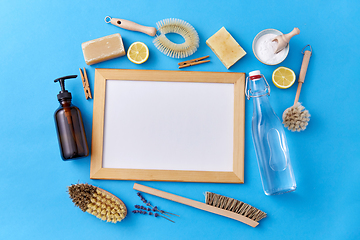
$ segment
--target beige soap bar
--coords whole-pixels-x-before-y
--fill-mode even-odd
[[[88,66],[94,64],[115,58],[120,57],[125,55],[125,51],[121,35],[118,33],[96,39],[82,43],[82,48],[85,61]]]
[[[223,26],[222,28],[207,40],[206,43],[221,61],[225,66],[228,69],[244,56],[246,53],[243,49],[230,34]]]

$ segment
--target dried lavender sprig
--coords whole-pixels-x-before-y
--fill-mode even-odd
[[[156,209],[152,211],[158,211],[166,215],[168,215],[164,213],[166,213],[171,214],[175,216],[180,217],[179,215],[165,211],[161,210],[158,209],[157,206],[153,207],[153,209]]]
[[[156,217],[162,217],[174,223],[175,223],[174,221],[163,216],[157,213],[153,214],[152,212],[148,212],[140,210],[133,210],[132,212],[136,214],[137,213],[143,214],[145,215],[147,214],[151,216],[154,215]]]
[[[140,192],[137,192],[137,194],[143,202],[144,203],[148,206],[152,207],[154,212],[155,211],[156,211],[161,213],[169,217],[172,217],[167,214],[169,214],[180,217],[180,216],[173,213],[168,212],[163,210],[158,209],[157,206],[152,206],[150,202],[145,199],[141,194]]]
[[[147,208],[143,206],[138,205],[134,205],[135,207],[135,208],[143,210],[146,210],[150,212],[152,211],[157,212],[159,212],[169,217],[172,217],[166,214],[162,212],[165,212],[163,211],[158,209],[156,206],[152,208],[149,207]],[[149,205],[149,206],[153,207],[150,205]]]
[[[173,214],[172,215],[180,217],[179,215],[172,213],[162,210],[158,209],[157,206],[152,206],[150,202],[145,199],[141,194],[140,192],[137,192],[137,194],[146,205],[152,207],[153,209],[153,211],[157,211],[161,213],[170,217],[172,216],[167,215],[169,214]],[[167,214],[165,213],[169,213]]]
[[[163,216],[157,213],[154,214],[155,217],[159,217],[159,216],[164,218],[174,223],[176,223],[174,221]]]

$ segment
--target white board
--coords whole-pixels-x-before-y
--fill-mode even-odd
[[[234,98],[234,84],[226,83],[169,82],[143,81],[130,81],[117,79],[106,81],[102,167],[107,168],[176,170],[205,171],[233,171]]]

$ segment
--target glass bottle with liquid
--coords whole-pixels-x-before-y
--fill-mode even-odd
[[[71,160],[76,158],[85,157],[89,155],[89,151],[88,147],[84,128],[81,114],[80,110],[75,106],[71,102],[72,98],[71,93],[65,90],[65,79],[76,78],[78,75],[70,75],[54,80],[54,82],[60,82],[61,90],[57,96],[58,100],[60,104],[59,108],[55,111],[54,115],[60,149],[61,155],[63,160]]]
[[[274,195],[294,191],[296,188],[296,184],[294,175],[290,160],[290,156],[284,129],[282,123],[273,110],[270,104],[268,97],[270,94],[270,87],[263,75],[261,75],[260,71],[251,71],[246,81],[246,95],[248,99],[253,98],[252,135],[262,182],[263,188],[266,195]]]

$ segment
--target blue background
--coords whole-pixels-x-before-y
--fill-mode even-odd
[[[283,239],[360,239],[360,185],[359,178],[360,160],[359,95],[360,31],[360,1],[313,1],[309,0],[281,1],[198,1],[114,1],[54,1],[36,0],[32,1],[2,0],[0,4],[0,171],[0,239]],[[157,21],[167,18],[178,18],[187,21],[195,27],[200,37],[200,46],[197,52],[185,60],[210,55],[211,62],[186,69],[190,71],[247,72],[258,69],[270,80],[271,92],[270,101],[278,116],[294,102],[297,83],[287,90],[277,89],[271,81],[271,74],[278,66],[268,66],[259,62],[252,53],[252,40],[259,31],[273,27],[285,33],[298,26],[302,32],[291,40],[289,56],[279,65],[292,68],[298,76],[302,59],[301,49],[307,44],[312,44],[313,51],[300,100],[313,116],[306,131],[299,133],[286,132],[290,153],[298,188],[295,192],[278,196],[266,196],[263,192],[251,135],[252,102],[246,101],[245,174],[245,184],[227,184],[148,182],[143,184],[203,202],[203,192],[210,191],[242,200],[268,213],[268,217],[261,221],[256,229],[236,221],[152,196],[146,195],[147,199],[164,209],[181,215],[174,224],[165,220],[129,214],[123,222],[116,224],[105,223],[75,207],[67,195],[67,186],[79,182],[86,182],[105,189],[120,197],[131,212],[134,204],[142,203],[132,188],[134,181],[89,180],[90,157],[75,161],[63,162],[60,157],[53,116],[58,104],[56,96],[60,87],[52,81],[64,75],[79,74],[79,67],[87,68],[91,89],[94,85],[94,68],[177,70],[177,63],[182,60],[169,58],[157,50],[152,43],[152,38],[146,35],[121,29],[103,21],[106,15],[130,20],[153,27]],[[135,65],[124,57],[91,66],[85,66],[80,43],[115,33],[121,33],[126,50],[134,41],[141,41],[148,45],[150,52],[149,60],[141,65]],[[219,30],[224,25],[248,54],[228,71],[205,43],[206,39]],[[68,81],[67,88],[73,95],[73,103],[81,109],[89,144],[91,140],[93,100],[85,100],[81,80]]]

